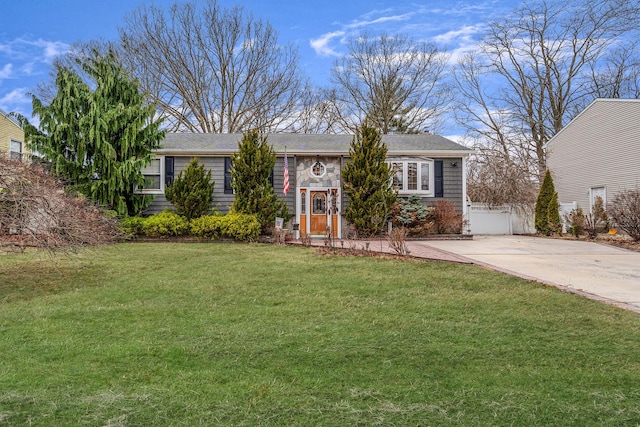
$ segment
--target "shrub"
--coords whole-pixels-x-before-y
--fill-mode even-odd
[[[257,239],[261,232],[261,225],[256,215],[231,212],[224,216],[218,215],[209,215],[198,218],[191,221],[191,233],[196,237],[212,239],[223,238],[229,238],[244,241],[253,241]]]
[[[225,215],[225,227],[222,234],[226,237],[232,238],[243,241],[253,241],[257,239],[261,233],[262,227],[258,219],[257,215],[251,214],[245,214],[232,212]]]
[[[548,231],[553,234],[562,234],[562,224],[559,211],[560,207],[559,205],[558,196],[557,192],[554,192],[551,198],[547,207],[547,211]]]
[[[457,234],[461,233],[462,229],[462,214],[457,212],[453,203],[446,200],[439,200],[436,205],[434,211],[434,217],[437,233],[442,234],[454,233]]]
[[[190,227],[191,234],[196,237],[210,239],[216,239],[222,237],[222,233],[224,218],[224,216],[218,215],[207,215],[191,220]]]
[[[624,231],[635,241],[640,241],[640,188],[632,190],[626,190],[619,193],[614,197],[610,211],[610,214],[616,225],[618,227]]]
[[[591,214],[593,217],[596,230],[596,233],[603,233],[609,231],[610,225],[609,218],[604,207],[604,202],[601,196],[596,196],[594,199],[594,203],[592,207],[592,212]]]
[[[124,218],[120,220],[120,228],[126,235],[133,236],[140,235],[144,234],[143,229],[145,221],[145,218],[138,216],[130,216]]]
[[[348,199],[349,203],[343,213],[345,218],[355,229],[358,235],[367,237],[380,232],[396,199],[396,194],[389,184],[391,180],[391,170],[386,161],[387,151],[387,146],[382,140],[378,130],[366,124],[357,128],[356,133],[351,143],[349,153],[350,160],[345,165],[342,171],[342,178],[344,182],[344,191]]]
[[[569,214],[564,217],[569,226],[567,231],[575,237],[577,238],[585,232],[586,218],[581,207],[572,210]]]
[[[204,165],[198,164],[198,158],[194,158],[185,170],[181,171],[179,175],[171,185],[167,187],[165,194],[168,201],[174,205],[178,214],[185,217],[188,221],[206,214],[210,210],[210,206],[213,200],[214,182],[211,181],[211,170],[205,172]]]
[[[232,206],[233,211],[248,214],[256,214],[260,222],[262,230],[266,232],[272,229],[276,217],[283,217],[286,224],[292,217],[285,202],[279,199],[273,188],[270,178],[273,172],[276,161],[276,154],[272,147],[268,145],[266,137],[255,131],[250,131],[244,134],[238,146],[238,151],[231,156],[232,167],[231,172],[231,184],[235,194]]]
[[[549,219],[548,215],[549,209],[549,204],[556,192],[551,174],[549,170],[547,170],[539,191],[535,206],[535,225],[536,231],[542,234],[549,235],[553,232],[549,229]]]
[[[388,233],[387,238],[390,247],[399,255],[407,255],[409,251],[406,244],[406,238],[408,234],[407,228],[403,227],[393,227],[391,231]]]
[[[429,234],[434,224],[434,208],[425,206],[421,202],[420,196],[413,195],[405,199],[399,199],[392,205],[391,214],[394,228],[401,227],[405,228],[408,235],[415,236],[420,236]]]
[[[151,237],[163,237],[181,236],[188,233],[190,228],[189,223],[186,219],[175,212],[171,210],[166,210],[158,214],[149,217],[144,220],[142,230],[144,235]]]
[[[82,246],[116,242],[122,236],[115,218],[85,199],[66,192],[62,182],[56,179],[38,165],[9,159],[7,155],[0,151],[0,250],[5,246],[24,251],[27,247],[34,246],[52,251],[69,250]]]

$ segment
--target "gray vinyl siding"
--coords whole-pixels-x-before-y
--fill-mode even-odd
[[[227,213],[233,202],[234,198],[234,194],[225,194],[224,189],[224,176],[225,156],[198,156],[199,163],[204,165],[206,170],[212,171],[212,179],[215,183],[214,190],[214,196],[212,207],[222,213]],[[293,157],[289,156],[290,191],[285,198],[282,191],[284,178],[284,157],[277,157],[274,169],[274,190],[278,197],[286,201],[290,214],[294,214],[295,194],[295,171],[293,163]],[[165,196],[163,194],[156,195],[151,205],[144,211],[145,215],[157,214],[163,210],[173,208],[173,205],[167,201]],[[174,176],[177,178],[180,173],[188,166],[194,156],[174,156],[175,160],[174,169]]]
[[[442,198],[436,198],[428,199],[430,205],[437,203],[438,200],[446,200],[451,202],[455,205],[457,212],[462,212],[463,208],[463,188],[462,181],[463,177],[462,168],[462,158],[451,158],[439,159],[437,158],[433,160],[443,160],[443,176],[444,180],[443,184],[444,190]],[[454,161],[458,165],[455,167],[451,166]]]
[[[551,140],[547,146],[547,166],[551,172],[560,202],[565,203],[575,202],[584,209],[590,209],[589,189],[596,187],[605,187],[607,204],[611,203],[617,192],[626,189],[631,189],[640,185],[640,113],[640,100],[630,100],[600,99],[595,101]]]

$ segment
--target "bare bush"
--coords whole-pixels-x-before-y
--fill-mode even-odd
[[[116,220],[105,215],[103,211],[85,200],[65,193],[63,185],[40,167],[14,160],[8,160],[0,155],[0,248],[10,248],[22,251],[28,247],[38,247],[50,250],[66,249],[81,246],[115,242],[121,235]]]
[[[403,256],[408,254],[408,248],[406,244],[406,240],[408,233],[407,228],[403,227],[394,227],[388,232],[387,238],[389,245],[397,254]]]
[[[462,215],[456,211],[454,204],[452,202],[445,200],[439,200],[435,206],[434,215],[436,229],[438,234],[459,234],[462,230]]]
[[[640,241],[640,187],[633,190],[626,190],[616,194],[613,200],[612,206],[609,212],[611,217],[616,225],[625,232],[635,241]]]

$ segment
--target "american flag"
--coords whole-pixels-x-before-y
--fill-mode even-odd
[[[286,147],[285,149],[284,160],[284,173],[283,192],[286,196],[288,192],[290,187],[289,177],[288,166],[288,159],[286,151]]]

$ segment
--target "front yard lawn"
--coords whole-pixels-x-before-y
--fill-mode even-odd
[[[214,425],[246,426],[497,425],[636,425],[640,423],[640,315],[475,266],[384,258],[317,255],[311,248],[250,244],[186,244],[134,243],[86,249],[76,256],[54,259],[32,254],[0,256],[0,425],[177,426]]]

